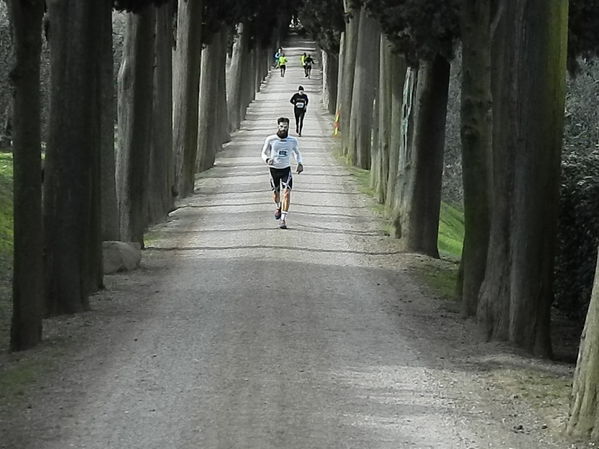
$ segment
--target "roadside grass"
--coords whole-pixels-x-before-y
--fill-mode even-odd
[[[438,246],[441,257],[454,261],[459,262],[461,258],[464,234],[464,215],[462,210],[443,201],[441,204],[439,228]]]
[[[40,360],[35,357],[25,357],[22,359],[13,361],[7,368],[0,373],[0,398],[2,398],[5,407],[10,407],[19,404],[32,385],[41,378],[45,368],[47,360]]]
[[[334,153],[333,153],[336,160],[347,168],[351,176],[355,177],[358,182],[358,188],[360,192],[373,197],[375,196],[375,191],[370,185],[370,170],[363,169],[350,165],[348,159],[342,155],[338,147]],[[385,215],[385,206],[377,202],[371,209],[383,218]],[[384,231],[385,235],[390,235],[390,224],[386,220],[383,231]]]
[[[12,184],[13,170],[12,153],[0,153],[0,346],[1,350],[7,348],[10,325],[12,295],[11,289],[13,244],[13,207]]]
[[[442,264],[422,264],[412,267],[411,273],[434,292],[436,296],[449,300],[458,300],[456,288],[458,276],[459,264],[461,257],[464,233],[464,222],[463,211],[459,208],[448,203],[442,202],[440,212],[438,243],[440,257],[450,263]],[[358,184],[360,192],[375,197],[375,192],[370,185],[370,171],[351,166],[345,156],[337,149],[334,157],[347,168]],[[378,215],[384,218],[383,230],[386,235],[390,235],[391,225],[387,217],[385,205],[377,204],[372,208]]]

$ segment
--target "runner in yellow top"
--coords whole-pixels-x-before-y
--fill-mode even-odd
[[[288,60],[284,53],[282,53],[279,57],[278,63],[281,71],[281,77],[285,77],[286,65],[288,61]]]

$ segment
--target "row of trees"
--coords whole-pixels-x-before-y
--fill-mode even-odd
[[[578,56],[593,56],[599,48],[597,0],[550,1],[538,0],[403,0],[329,0],[300,11],[300,17],[324,48],[323,61],[338,61],[338,71],[334,81],[324,76],[324,92],[338,92],[324,97],[330,111],[335,111],[341,124],[341,149],[351,164],[370,170],[371,182],[379,201],[385,204],[393,224],[393,233],[406,250],[438,257],[437,245],[450,63],[458,46],[461,50],[461,127],[465,236],[458,289],[461,295],[464,315],[475,317],[487,338],[505,340],[541,357],[551,357],[550,324],[560,180],[560,168],[567,66],[574,72]],[[569,433],[599,436],[599,404],[595,393],[599,385],[599,327],[596,314],[599,289],[598,283],[588,314],[575,379]],[[341,27],[331,17],[344,17],[345,25]],[[323,20],[323,11],[337,11]]]
[[[379,201],[386,205],[393,223],[393,235],[401,240],[405,249],[438,257],[437,240],[450,61],[458,42],[462,50],[461,125],[465,223],[465,237],[459,286],[465,315],[475,317],[488,338],[507,340],[539,356],[551,356],[550,315],[567,55],[574,71],[577,55],[592,55],[599,46],[596,34],[597,0],[479,0],[305,0],[292,6],[283,1],[250,2],[194,0],[47,0],[46,30],[51,54],[50,117],[43,173],[41,159],[39,72],[44,0],[9,0],[17,61],[11,75],[15,88],[14,108],[15,220],[14,309],[11,348],[21,350],[35,345],[41,338],[41,319],[45,314],[70,313],[86,309],[88,295],[102,284],[101,243],[104,239],[142,242],[145,226],[162,218],[173,206],[174,197],[192,193],[194,172],[212,166],[215,150],[239,124],[268,67],[271,53],[296,6],[301,20],[323,49],[323,98],[328,109],[340,118],[343,152],[351,163],[370,170]],[[582,434],[597,433],[597,335],[592,302],[580,352],[569,431]],[[114,137],[111,24],[111,9],[130,11],[117,91],[117,146]],[[236,30],[230,56],[230,83],[225,82],[225,66],[232,28]]]
[[[248,106],[268,71],[272,50],[278,46],[291,14],[284,1],[223,1],[211,3],[205,0],[7,0],[13,35],[14,63],[10,76],[14,89],[14,263],[11,349],[20,351],[40,342],[43,316],[87,310],[89,294],[102,287],[102,241],[111,240],[142,243],[145,227],[162,219],[174,208],[175,199],[193,192],[195,172],[212,167],[217,149],[228,139],[229,132],[238,128]],[[45,154],[42,162],[40,122],[40,57],[44,32],[50,48],[49,116]],[[114,80],[112,10],[127,11],[125,40],[116,86]],[[229,84],[224,73],[228,62],[230,66]]]

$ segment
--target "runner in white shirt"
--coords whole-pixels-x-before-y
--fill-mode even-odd
[[[277,120],[278,128],[277,133],[266,138],[262,151],[262,158],[269,167],[270,171],[270,181],[273,192],[273,199],[277,207],[275,211],[275,219],[280,220],[279,226],[282,230],[287,228],[286,220],[290,204],[292,184],[291,161],[292,153],[297,163],[297,174],[301,173],[303,169],[301,154],[299,150],[298,140],[294,137],[288,135],[289,127],[289,118],[282,117]]]

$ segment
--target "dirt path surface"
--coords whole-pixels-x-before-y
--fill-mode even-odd
[[[8,358],[11,364],[43,363],[45,375],[0,406],[0,447],[15,449],[212,449],[242,449],[555,448],[580,447],[560,439],[553,431],[555,424],[528,408],[518,395],[496,388],[493,370],[502,355],[504,367],[525,363],[500,347],[476,342],[469,323],[460,318],[455,305],[425,295],[408,272],[416,264],[436,264],[421,257],[400,253],[397,242],[383,235],[381,219],[372,211],[373,201],[358,190],[354,177],[334,160],[330,118],[320,106],[320,68],[317,64],[311,80],[304,78],[298,59],[302,51],[316,52],[304,42],[296,41],[285,49],[290,62],[284,79],[274,70],[247,113],[247,120],[219,156],[215,167],[198,177],[196,194],[182,202],[169,220],[151,232],[140,271],[106,277],[107,289],[93,299],[93,312],[48,321],[45,342],[40,349]],[[266,168],[259,157],[263,139],[275,131],[277,116],[293,116],[289,98],[301,83],[311,99],[300,144],[306,171],[295,179],[288,230],[279,230],[274,219]],[[569,381],[570,367],[563,366],[563,382]],[[549,416],[558,422],[563,416]]]

